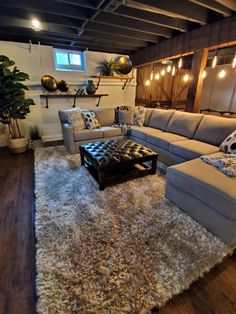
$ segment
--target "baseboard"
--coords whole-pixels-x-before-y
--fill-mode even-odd
[[[63,140],[63,138],[61,134],[57,134],[59,135],[52,135],[44,136],[44,142],[48,142],[52,141]]]

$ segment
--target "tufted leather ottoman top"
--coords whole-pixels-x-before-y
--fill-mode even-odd
[[[83,153],[92,159],[93,163],[95,163],[96,167],[101,168],[119,164],[137,160],[138,161],[147,157],[158,155],[150,149],[149,149],[141,145],[130,140],[124,139],[120,139],[118,140],[108,140],[103,142],[99,142],[84,144],[79,147],[83,152]]]

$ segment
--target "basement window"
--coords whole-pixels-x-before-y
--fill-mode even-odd
[[[60,49],[54,49],[54,61],[55,67],[57,71],[62,71],[81,72],[85,72],[86,70],[86,52]]]

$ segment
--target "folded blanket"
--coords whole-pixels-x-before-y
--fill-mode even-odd
[[[213,154],[201,156],[200,158],[205,162],[217,168],[223,173],[231,177],[236,177],[236,154],[226,154],[222,152],[218,152]]]

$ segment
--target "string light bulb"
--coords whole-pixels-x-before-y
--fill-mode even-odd
[[[178,63],[178,67],[179,69],[182,68],[183,64],[183,59],[181,56]]]
[[[205,79],[206,75],[206,70],[204,70],[202,74],[202,79]]]
[[[175,66],[173,66],[172,71],[172,76],[176,75],[175,74],[176,69]]]
[[[171,65],[168,65],[167,67],[167,71],[168,73],[171,72]]]
[[[162,69],[161,74],[163,76],[164,76],[166,72],[164,71],[166,70]]]
[[[189,75],[187,74],[186,73],[183,77],[184,82],[188,82],[189,80]]]
[[[155,78],[155,80],[159,80],[160,76],[159,73],[156,73]]]
[[[218,75],[219,78],[224,78],[226,75],[226,71],[224,69],[220,71]]]
[[[232,64],[232,68],[235,68],[236,66],[236,51],[235,53]]]
[[[150,77],[151,82],[153,79],[153,74],[154,76],[153,71],[152,69]]]
[[[32,19],[31,22],[31,28],[35,31],[41,31],[42,29],[42,23],[37,19]]]
[[[217,55],[215,55],[212,62],[212,68],[214,69],[216,67],[217,61]]]
[[[150,80],[146,80],[145,84],[146,86],[150,86]]]

